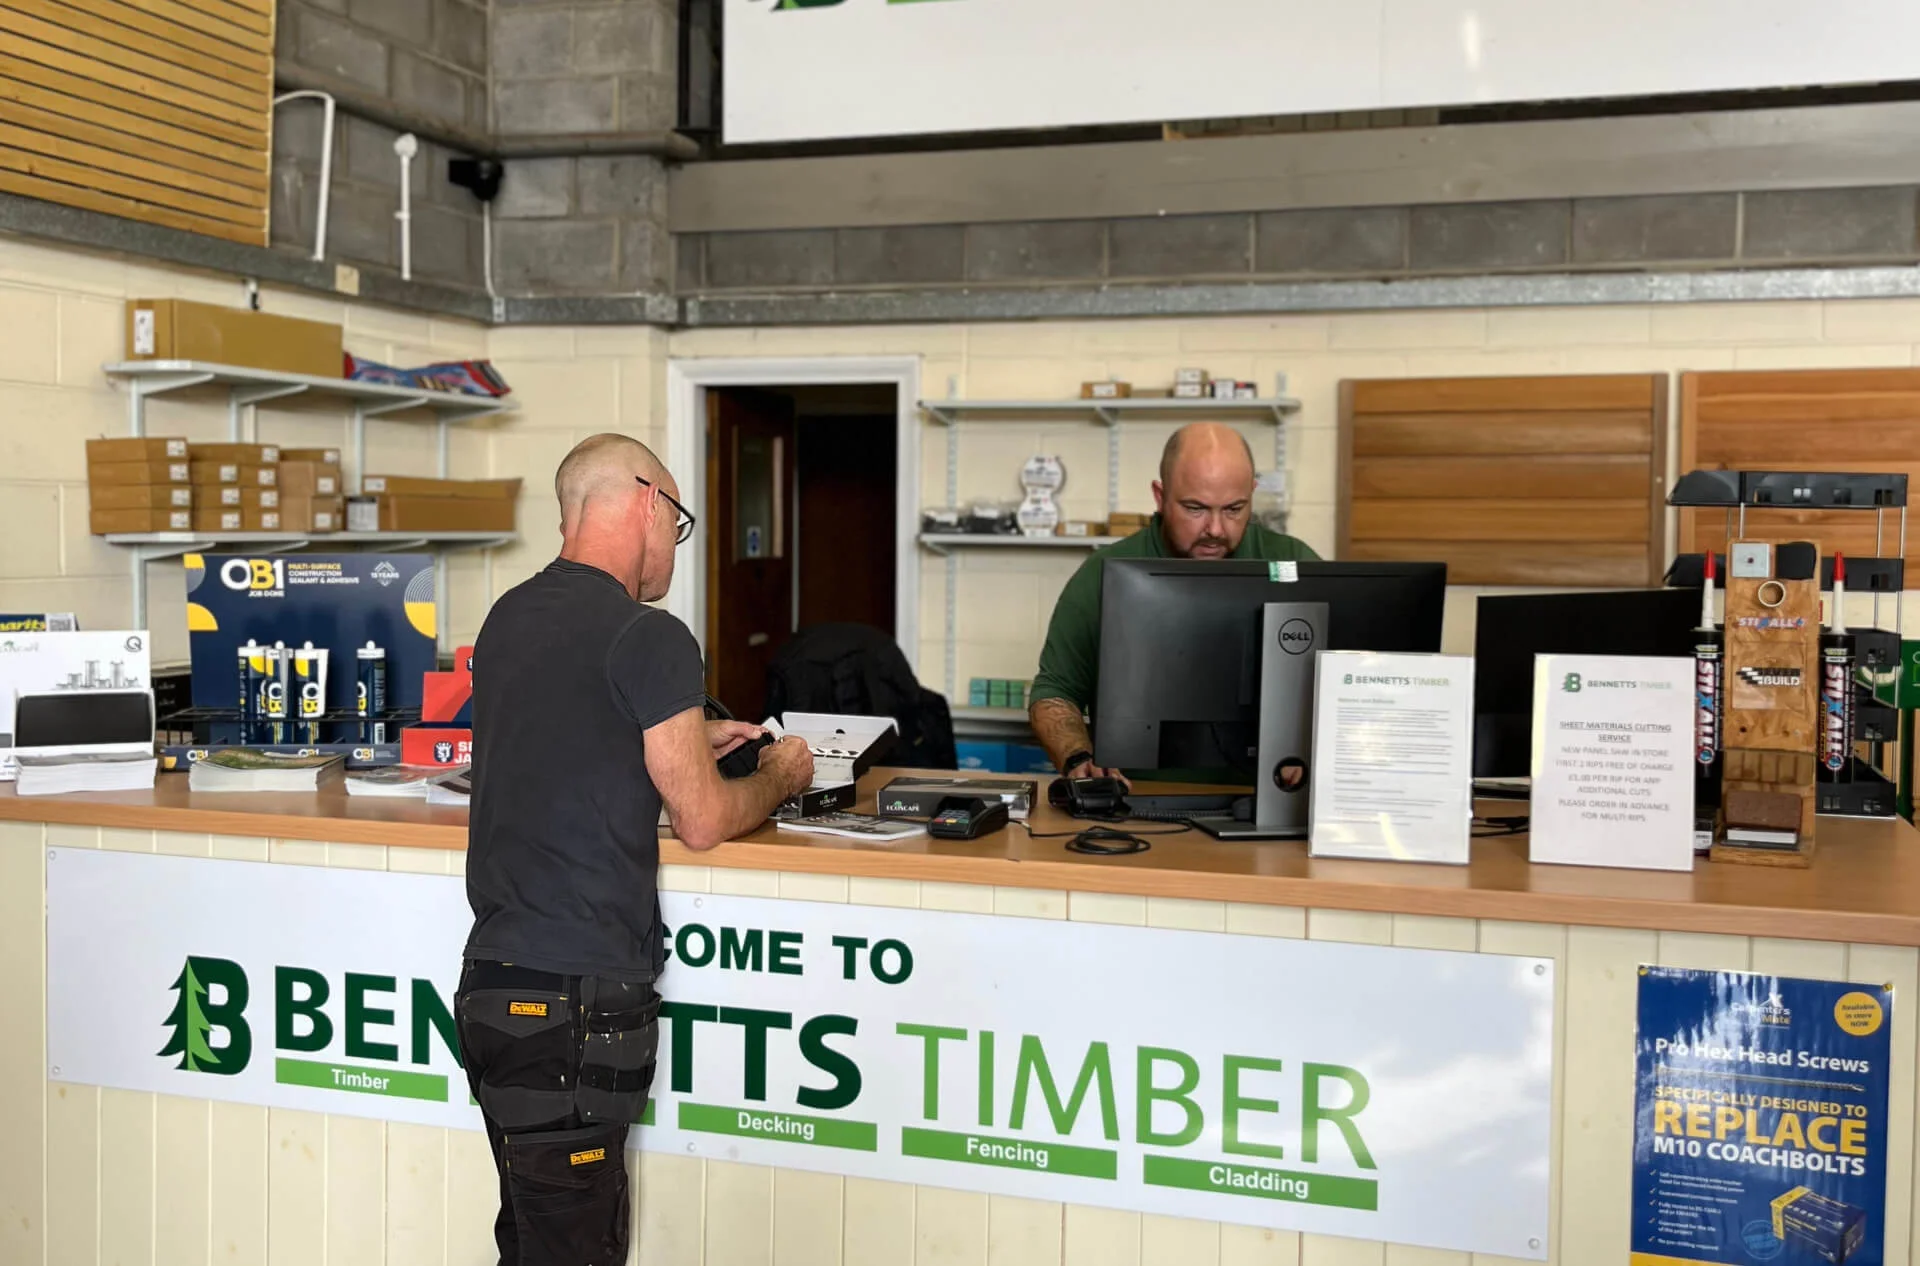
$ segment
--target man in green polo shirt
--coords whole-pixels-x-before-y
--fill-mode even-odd
[[[1067,777],[1118,776],[1120,771],[1095,767],[1085,714],[1098,695],[1102,579],[1105,559],[1138,557],[1280,561],[1318,559],[1305,543],[1250,522],[1256,473],[1250,447],[1237,431],[1219,423],[1197,423],[1182,428],[1168,440],[1152,490],[1157,511],[1148,526],[1132,536],[1095,552],[1066,584],[1054,609],[1033,688],[1029,712],[1033,730],[1056,767]],[[1177,771],[1138,771],[1145,777]]]

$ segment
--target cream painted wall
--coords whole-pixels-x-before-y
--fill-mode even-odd
[[[85,628],[122,628],[131,618],[130,554],[88,534],[85,438],[127,435],[126,392],[103,375],[101,365],[124,358],[124,302],[131,298],[177,297],[238,307],[244,298],[237,279],[44,246],[0,234],[0,611],[74,611]],[[488,330],[472,323],[434,319],[311,294],[268,290],[261,297],[264,311],[343,324],[347,350],[388,363],[410,364],[487,355]],[[370,471],[432,475],[438,458],[433,426],[416,422],[372,418],[367,425],[367,463]],[[350,410],[335,404],[286,409],[263,405],[256,410],[257,439],[291,446],[345,445],[350,439]],[[156,663],[186,661],[185,599],[180,567],[176,561],[149,567],[150,619]],[[228,438],[224,395],[151,401],[147,433],[208,441]],[[456,428],[449,452],[454,475],[484,473],[490,442],[483,433]],[[478,628],[475,605],[456,592],[451,632],[457,637]]]
[[[244,292],[233,278],[46,246],[0,234],[0,611],[75,611],[86,629],[121,627],[131,615],[131,559],[88,533],[85,438],[127,434],[126,390],[105,378],[100,366],[124,357],[123,308],[128,298],[173,297],[237,306]],[[494,595],[536,571],[559,549],[558,518],[551,490],[552,473],[572,443],[596,431],[617,430],[657,443],[664,420],[665,334],[652,328],[502,329],[396,311],[339,298],[267,289],[262,296],[265,311],[343,324],[346,350],[393,365],[490,356],[512,385],[518,409],[491,423],[452,431],[450,466],[453,477],[520,476],[526,481],[519,507],[521,542],[488,556],[456,552],[449,561],[449,610],[442,613],[452,644],[472,640]],[[374,418],[367,425],[368,472],[431,475],[437,466],[435,431],[430,423]],[[270,404],[255,409],[257,439],[289,446],[349,445],[351,411],[338,405],[285,408]],[[157,663],[186,661],[184,588],[178,563],[156,563],[149,568],[149,615]],[[228,437],[223,395],[151,401],[147,433],[210,441]]]
[[[93,847],[298,865],[460,874],[464,853],[0,822],[0,960],[8,970],[12,1022],[0,1031],[0,1263],[23,1266],[489,1266],[496,1186],[483,1135],[53,1083],[44,1070],[44,864],[48,847]],[[1557,968],[1555,1165],[1550,1260],[1563,1266],[1617,1266],[1626,1259],[1629,1235],[1636,967],[1645,963],[1889,983],[1905,997],[1920,983],[1920,950],[1636,930],[1616,930],[704,868],[665,867],[662,885],[679,890],[1548,957]],[[646,1266],[1518,1266],[1502,1259],[648,1153],[633,1159],[638,1191],[634,1261]],[[1915,1013],[1895,1008],[1889,1133],[1886,1261],[1920,1266],[1911,1224],[1915,1200]]]
[[[1347,378],[1622,372],[1912,365],[1920,335],[1920,300],[1441,311],[1072,323],[683,331],[671,336],[673,358],[920,355],[926,392],[979,399],[1059,398],[1077,395],[1081,381],[1110,376],[1146,384],[1170,383],[1177,367],[1195,366],[1257,382],[1267,391],[1281,372],[1303,408],[1288,429],[1293,531],[1325,555],[1334,548],[1338,381]],[[1016,551],[978,551],[960,554],[957,679],[962,690],[970,676],[1030,678],[1054,601],[1080,556]],[[1094,425],[1041,426],[1012,421],[971,423],[963,428],[959,472],[960,496],[1017,496],[1017,466],[1036,451],[1062,455],[1070,473],[1064,501],[1070,516],[1091,518],[1105,509],[1105,435]],[[1135,424],[1126,428],[1121,475],[1121,507],[1151,510],[1149,487],[1168,427]],[[937,687],[943,674],[944,561],[928,555],[924,560],[919,675]],[[931,424],[923,438],[922,505],[945,500],[945,435]],[[1447,611],[1446,650],[1471,653],[1475,590],[1455,589]],[[1257,428],[1248,431],[1263,462],[1271,446]]]

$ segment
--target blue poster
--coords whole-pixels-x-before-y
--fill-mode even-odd
[[[1632,1240],[1632,1266],[1673,1266],[1680,1263],[1882,1266],[1892,988],[1744,973],[1641,967],[1639,979]]]

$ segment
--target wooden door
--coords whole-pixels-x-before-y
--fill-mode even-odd
[[[798,629],[831,622],[860,623],[895,634],[897,441],[895,416],[809,416],[801,420],[797,472]]]
[[[718,388],[708,392],[708,516],[706,541],[708,562],[708,690],[739,718],[757,721],[765,716],[765,676],[770,659],[793,631],[793,560],[791,554],[792,491],[796,434],[793,402],[789,398],[738,388]]]

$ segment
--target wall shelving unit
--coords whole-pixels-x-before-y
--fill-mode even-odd
[[[963,426],[1020,423],[1072,422],[1103,426],[1107,432],[1107,512],[1118,511],[1122,427],[1131,422],[1182,423],[1200,421],[1267,424],[1273,428],[1272,463],[1275,470],[1286,470],[1286,419],[1300,409],[1299,401],[1286,395],[1286,375],[1278,375],[1275,396],[1240,400],[1151,398],[1044,400],[922,400],[919,406],[930,421],[946,428],[946,498],[949,505],[958,504],[959,437]],[[1114,542],[1115,537],[1035,537],[924,533],[918,538],[922,548],[945,559],[944,680],[948,699],[956,697],[956,660],[957,550],[1006,549],[1094,550]]]
[[[146,435],[148,401],[164,395],[226,396],[229,441],[244,441],[249,407],[274,402],[285,408],[308,403],[349,404],[352,410],[351,433],[342,453],[346,487],[357,492],[365,471],[366,421],[385,416],[436,426],[439,477],[448,477],[450,428],[497,417],[516,407],[504,399],[181,360],[145,360],[107,363],[103,372],[127,385],[129,435]],[[277,554],[316,546],[329,549],[431,550],[436,556],[436,602],[443,621],[447,599],[444,553],[460,549],[489,549],[514,542],[517,534],[492,532],[194,533],[109,534],[104,541],[130,550],[134,627],[147,626],[147,566],[153,562],[222,546]]]

